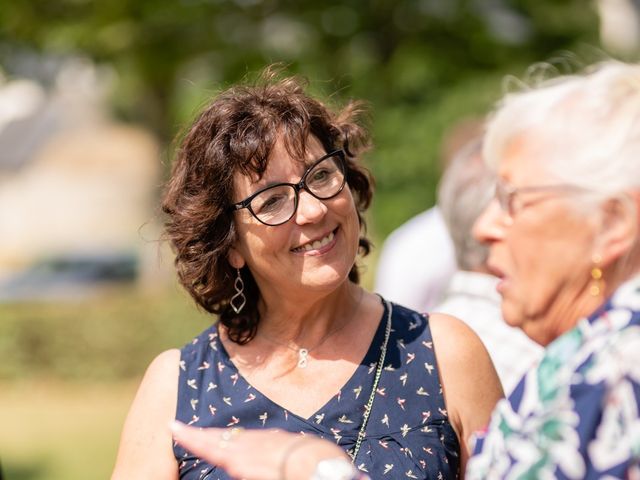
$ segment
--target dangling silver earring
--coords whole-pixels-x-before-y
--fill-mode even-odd
[[[234,283],[234,287],[236,292],[232,297],[230,301],[230,305],[236,314],[240,313],[244,307],[246,303],[246,298],[243,292],[244,290],[244,283],[241,276],[240,269],[237,268],[237,275]],[[240,305],[236,305],[237,302]]]

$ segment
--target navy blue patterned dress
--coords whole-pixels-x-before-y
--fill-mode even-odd
[[[355,464],[373,479],[454,479],[458,477],[459,463],[459,442],[447,416],[437,369],[428,317],[393,304],[391,320],[392,327],[384,366],[363,441]],[[178,402],[176,417],[179,421],[201,427],[275,428],[314,435],[334,441],[346,451],[353,450],[374,381],[376,367],[384,339],[388,312],[385,303],[385,311],[366,355],[350,379],[323,407],[309,418],[303,418],[288,411],[272,401],[248,383],[236,369],[219,339],[217,325],[211,326],[181,350]],[[191,480],[227,480],[231,478],[224,471],[198,459],[178,445],[174,445],[174,452],[179,465],[180,478]]]

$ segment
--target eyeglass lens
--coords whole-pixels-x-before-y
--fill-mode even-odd
[[[511,202],[513,194],[512,190],[507,187],[500,182],[497,182],[495,189],[495,195],[501,208],[503,212],[511,214]]]
[[[298,195],[297,188],[293,185],[276,185],[261,192],[251,200],[250,209],[257,219],[266,224],[275,226],[288,221],[293,215],[297,207]],[[345,177],[340,156],[336,154],[320,161],[304,174],[302,181],[302,187],[315,197],[322,200],[330,198],[338,194],[344,185]]]

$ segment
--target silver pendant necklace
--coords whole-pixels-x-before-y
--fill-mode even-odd
[[[278,341],[263,334],[261,337],[271,342],[285,347],[297,353],[297,368],[306,368],[308,364],[308,357],[309,353],[321,346],[327,339],[347,326],[354,317],[357,312],[364,295],[364,291],[361,291],[360,297],[349,319],[326,334],[321,339],[317,344],[310,348],[299,348],[283,342]]]

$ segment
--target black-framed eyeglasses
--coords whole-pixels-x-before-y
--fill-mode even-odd
[[[519,195],[525,193],[547,192],[570,193],[583,192],[586,190],[576,185],[566,184],[558,184],[535,186],[514,187],[503,180],[497,180],[495,190],[495,196],[503,212],[507,213],[511,219],[526,205],[519,199]]]
[[[275,226],[286,223],[296,212],[299,200],[299,192],[303,189],[319,200],[327,200],[339,194],[343,190],[346,180],[344,150],[337,150],[327,154],[316,161],[306,170],[298,183],[280,183],[266,187],[254,193],[245,199],[230,206],[233,211],[247,208],[257,220],[266,225]]]

